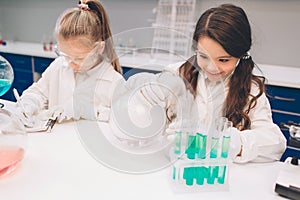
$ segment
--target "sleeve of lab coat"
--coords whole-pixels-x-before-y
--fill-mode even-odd
[[[150,112],[154,107],[158,106],[165,110],[167,118],[172,118],[176,115],[178,116],[183,107],[187,107],[187,101],[184,102],[187,91],[185,85],[183,81],[177,74],[177,73],[171,70],[165,70],[162,72],[157,74],[147,73],[146,72],[133,75],[126,81],[122,90],[124,91],[119,94],[120,97],[114,98],[114,105],[118,105],[113,109],[113,113],[118,113],[121,108],[122,110],[124,106],[128,109],[127,113],[135,124],[142,124],[152,117]]]
[[[251,122],[251,126],[250,130],[239,131],[242,147],[242,152],[241,156],[236,157],[234,161],[238,163],[253,162],[264,162],[278,160],[280,159],[286,147],[286,140],[283,134],[280,129],[277,125],[273,123],[272,118],[271,108],[268,100],[265,94],[264,94],[258,98],[256,107],[250,111],[249,115]]]
[[[134,93],[139,96],[140,101],[145,101],[144,104],[146,105],[148,104],[152,106],[159,105],[170,112],[172,116],[171,111],[176,113],[175,109],[178,105],[179,99],[181,100],[184,95],[188,92],[182,79],[178,76],[177,71],[167,68],[160,73],[156,74],[147,73],[143,73],[137,74],[129,78],[126,85],[133,91],[140,91]]]
[[[47,108],[49,95],[49,84],[59,84],[52,78],[57,75],[55,72],[57,67],[59,64],[59,60],[55,59],[50,65],[43,73],[41,78],[36,82],[35,82],[22,93],[21,99],[22,101],[29,113],[33,114],[37,112],[42,109]]]

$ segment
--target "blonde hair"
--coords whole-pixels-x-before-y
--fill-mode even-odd
[[[113,43],[112,34],[110,28],[108,17],[103,7],[98,0],[90,0],[85,2],[89,9],[76,8],[72,8],[65,11],[59,18],[56,23],[55,32],[56,38],[66,40],[71,38],[78,37],[82,40],[82,44],[86,46],[91,46],[100,41],[105,41],[105,46],[104,53],[111,63],[116,71],[122,74],[122,69],[120,66],[118,58],[115,52]]]

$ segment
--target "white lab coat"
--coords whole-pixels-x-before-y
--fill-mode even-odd
[[[239,131],[235,131],[239,136],[242,147],[242,155],[234,158],[234,162],[243,163],[252,161],[255,162],[264,162],[278,160],[280,159],[286,147],[286,140],[279,127],[273,123],[271,110],[269,102],[265,94],[262,94],[257,100],[256,106],[250,111],[249,115],[251,122],[251,126],[249,130]],[[199,72],[197,87],[196,106],[201,120],[207,123],[211,122],[214,118],[222,116],[222,107],[229,89],[227,83],[228,85],[229,77],[225,82],[212,85],[208,83],[206,74]],[[167,67],[178,72],[178,70],[182,63],[176,63]],[[251,90],[252,94],[258,94],[258,87],[253,84]]]
[[[64,65],[65,63],[63,57],[57,57],[45,71],[40,79],[26,90],[23,93],[21,97],[23,103],[28,104],[25,106],[31,106],[31,113],[36,113],[41,110],[48,109],[48,110],[55,109],[61,106],[67,114],[67,120],[72,118],[77,119],[81,118],[88,119],[97,119],[103,121],[108,121],[112,98],[116,87],[124,82],[122,75],[114,70],[113,66],[108,62],[104,60],[98,65],[87,72],[79,73],[74,73],[73,68]]]

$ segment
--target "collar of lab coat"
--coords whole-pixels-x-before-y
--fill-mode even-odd
[[[94,75],[96,73],[100,73],[98,74],[104,73],[106,69],[110,66],[110,64],[105,58],[104,60],[94,67],[87,71],[83,72],[75,72],[78,74],[82,74],[82,75],[84,74],[88,76],[88,77]]]
[[[200,68],[197,83],[197,87],[198,89],[203,88],[203,87],[205,85],[208,90],[212,90],[217,87],[225,89],[226,92],[228,88],[228,82],[229,84],[230,77],[226,77],[224,80],[218,81],[211,81],[209,80],[207,75]],[[205,84],[203,85],[203,82]],[[200,84],[201,83],[202,81],[202,84]],[[199,86],[201,85],[203,86]]]
[[[202,76],[205,81],[205,82],[208,88],[209,87],[213,87],[217,85],[222,84],[225,86],[223,87],[227,87],[227,86],[232,74],[231,74],[223,79],[224,80],[216,81],[210,81],[206,73],[204,73],[202,69],[199,69],[199,76]],[[198,78],[199,80],[199,77]]]

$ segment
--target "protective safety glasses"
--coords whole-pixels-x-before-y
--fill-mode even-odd
[[[61,51],[60,50],[58,46],[55,47],[55,53],[59,56],[63,57],[68,65],[69,65],[72,63],[79,66],[79,71],[85,71],[89,69],[97,64],[97,62],[101,59],[100,52],[101,43],[97,43],[93,49],[87,54],[83,56],[73,57]]]

